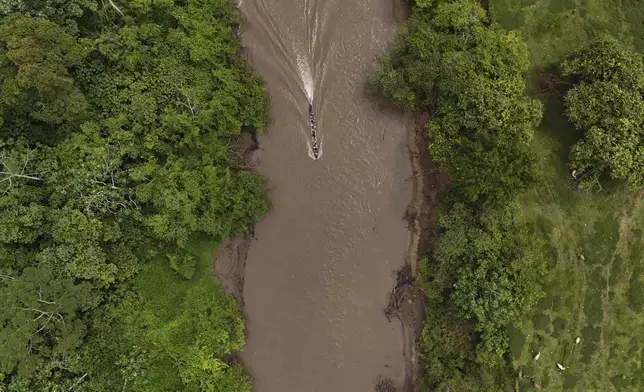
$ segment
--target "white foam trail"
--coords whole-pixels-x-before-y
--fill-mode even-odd
[[[315,160],[316,159],[313,153],[313,150],[311,145],[310,142],[307,142],[308,151],[308,155],[311,159]]]
[[[314,23],[312,38],[312,41],[311,48],[314,53],[315,47],[316,49],[318,31],[319,29],[319,19],[317,16],[317,11],[316,13]]]
[[[303,85],[303,90],[306,95],[310,104],[313,100],[314,92],[313,83],[313,79],[311,71],[306,57],[298,53],[297,56],[297,62],[298,68]]]

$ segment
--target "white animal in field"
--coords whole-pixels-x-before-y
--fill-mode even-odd
[[[541,354],[539,351],[534,357],[534,359],[535,361],[539,359]]]
[[[556,363],[556,365],[560,371],[561,369],[562,371],[566,369],[564,366],[558,363]]]

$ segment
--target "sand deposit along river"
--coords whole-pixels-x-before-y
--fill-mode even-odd
[[[394,279],[393,272],[403,264],[408,244],[407,224],[403,217],[410,198],[410,175],[406,129],[402,115],[379,109],[376,103],[364,96],[364,85],[377,55],[385,51],[394,34],[398,10],[392,0],[242,0],[239,6],[244,18],[242,35],[252,67],[264,78],[269,100],[270,121],[264,134],[260,135],[257,168],[266,179],[271,208],[269,214],[256,226],[247,257],[244,291],[245,312],[249,339],[241,358],[253,379],[255,392],[372,392],[378,376],[390,377],[402,386],[405,364],[401,326],[397,321],[388,322],[383,314]],[[309,102],[315,113],[319,159],[314,159],[309,114]]]

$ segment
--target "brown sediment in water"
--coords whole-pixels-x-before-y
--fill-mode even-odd
[[[446,174],[439,171],[436,163],[432,160],[427,148],[429,141],[423,126],[428,120],[428,114],[407,116],[407,133],[410,165],[412,169],[412,198],[406,214],[409,226],[409,246],[404,266],[399,270],[390,297],[389,307],[384,312],[391,322],[395,317],[402,324],[405,364],[405,374],[402,392],[416,392],[420,390],[423,369],[417,357],[417,349],[421,335],[424,321],[424,295],[415,287],[413,282],[416,275],[419,259],[430,250],[436,235],[434,222],[436,218],[439,191],[444,189],[448,179]],[[244,273],[249,246],[254,235],[252,226],[248,235],[224,240],[215,251],[214,269],[224,289],[234,297],[242,312],[244,305],[243,291],[244,285]],[[244,137],[241,150],[246,160],[253,161],[248,153],[255,150],[259,147],[248,138]],[[380,379],[377,389],[383,385]]]
[[[434,237],[433,223],[438,191],[446,181],[445,176],[438,172],[427,150],[428,142],[423,128],[428,116],[408,116],[402,127],[396,114],[380,108],[376,111],[345,101],[348,92],[353,96],[354,102],[361,99],[352,85],[360,76],[341,72],[349,84],[338,88],[321,82],[323,99],[317,100],[322,115],[331,108],[336,116],[319,119],[336,126],[320,128],[331,135],[331,155],[322,172],[298,159],[297,146],[284,131],[297,117],[283,101],[266,100],[273,120],[267,127],[270,132],[266,138],[266,162],[255,166],[274,186],[277,213],[259,223],[262,240],[258,242],[254,235],[224,241],[217,249],[215,269],[225,289],[233,295],[246,316],[249,333],[249,346],[242,357],[255,382],[255,391],[269,391],[278,386],[283,392],[299,391],[303,385],[309,390],[366,391],[386,385],[376,379],[377,375],[402,385],[402,392],[420,391],[422,371],[416,352],[424,320],[424,297],[413,285],[418,260],[429,248]],[[379,290],[386,291],[386,269],[397,268],[405,258],[401,271],[394,283],[395,316],[400,320],[401,329],[388,330],[378,322]],[[265,63],[260,66],[268,83],[267,93],[297,95],[285,72],[276,72]],[[396,213],[392,215],[374,195],[363,192],[381,181],[395,186],[382,194]],[[244,309],[245,268],[251,242],[256,244],[249,262],[254,263],[250,276],[251,307]],[[409,16],[409,9],[402,1],[392,0],[391,17],[400,23]],[[408,229],[406,246],[396,245],[402,242],[395,216],[401,216],[405,207]],[[301,206],[319,218],[318,225],[308,226],[301,217]],[[248,148],[241,148],[240,154],[244,165],[257,163],[258,154],[247,154]],[[410,189],[412,194],[411,202],[401,206],[402,189]],[[283,159],[288,159],[294,171],[287,176],[279,174],[284,172]],[[248,50],[254,59],[269,46]],[[351,125],[357,133],[344,134],[336,132]],[[311,174],[322,180],[322,186],[309,183]],[[378,212],[373,217],[373,229],[367,221],[374,206]],[[402,362],[397,359],[395,345],[401,343]],[[366,196],[367,209],[355,199],[359,195]],[[375,138],[367,132],[367,126],[378,128]],[[279,53],[277,61],[286,66],[284,53]],[[411,175],[398,164],[411,164]],[[395,153],[400,142],[407,154]],[[348,110],[355,113],[352,119],[341,114]],[[353,148],[354,141],[362,143],[362,149]],[[357,266],[339,268],[348,261]],[[255,137],[250,149],[258,150]],[[383,249],[379,243],[384,239],[389,243]],[[405,255],[395,256],[399,246]],[[311,248],[308,253],[302,250],[306,243]],[[291,225],[298,225],[300,231],[292,231]],[[269,27],[275,26],[276,20],[269,20]],[[337,213],[323,208],[338,208]],[[331,60],[318,53],[326,63]],[[383,269],[382,262],[393,265]],[[375,152],[379,161],[371,161]],[[395,339],[396,334],[402,334],[402,340]],[[284,50],[283,42],[276,46]],[[370,259],[377,264],[365,264]],[[342,66],[333,69],[348,69]]]
[[[258,171],[266,178],[273,207],[271,213],[257,223],[246,266],[244,298],[248,343],[241,356],[253,381],[255,392],[374,391],[378,376],[389,378],[399,385],[403,383],[405,362],[401,326],[396,322],[388,323],[382,314],[393,279],[392,272],[403,264],[408,244],[407,224],[403,218],[410,197],[410,171],[404,117],[399,113],[382,111],[364,95],[364,81],[372,73],[375,57],[386,50],[396,28],[391,1],[291,0],[244,0],[241,7],[246,21],[242,34],[251,64],[264,79],[266,90],[272,98],[269,108],[273,121],[259,138],[262,148]],[[310,137],[308,102],[315,108],[316,126],[324,151],[319,161],[311,159],[307,147]]]
[[[224,241],[217,249],[215,269],[225,289],[233,295],[246,316],[249,333],[249,344],[242,357],[255,382],[255,391],[360,391],[368,391],[382,385],[377,376],[403,386],[403,392],[419,391],[421,370],[416,353],[424,318],[424,296],[413,287],[418,259],[431,245],[436,195],[446,180],[431,161],[423,128],[428,116],[407,116],[407,123],[397,114],[364,102],[357,83],[362,83],[366,63],[385,50],[383,28],[390,29],[391,24],[378,15],[390,5],[370,4],[375,10],[344,4],[345,10],[334,18],[323,19],[348,33],[359,25],[370,26],[371,44],[352,47],[355,40],[337,30],[320,30],[319,42],[324,50],[310,52],[319,67],[333,69],[333,79],[320,72],[315,102],[319,109],[321,133],[328,135],[329,148],[327,157],[315,164],[301,158],[295,124],[306,118],[295,111],[301,105],[288,54],[280,29],[293,29],[293,18],[280,21],[269,16],[270,8],[284,6],[283,1],[249,0],[255,22],[275,35],[258,36],[255,30],[247,38],[251,60],[267,82],[267,94],[273,93],[275,99],[266,101],[274,121],[266,126],[270,132],[262,137],[263,152],[257,168],[275,188],[270,192],[276,203],[275,212],[257,224],[259,240],[252,235]],[[404,271],[394,281],[395,316],[400,320],[402,328],[395,322],[389,327],[382,317],[381,297],[389,286],[388,271],[400,268]],[[389,17],[400,23],[409,15],[406,4],[398,0],[392,0]],[[315,0],[309,0],[317,13],[332,15],[334,8],[319,8]],[[407,230],[400,219],[406,207]],[[257,162],[242,153],[243,162]],[[245,270],[250,243],[249,270]],[[338,23],[343,17],[354,23]],[[358,60],[346,58],[350,51]],[[407,199],[411,189],[412,200]]]
[[[388,306],[385,310],[385,314],[391,321],[395,318],[402,324],[405,364],[405,373],[402,392],[419,392],[423,368],[417,357],[417,349],[421,335],[425,316],[424,311],[425,305],[424,296],[414,285],[419,259],[430,250],[436,236],[435,225],[439,192],[444,189],[448,179],[446,174],[438,170],[438,166],[432,159],[427,148],[429,141],[423,126],[428,120],[428,114],[407,115],[407,133],[410,165],[412,169],[412,198],[406,214],[409,226],[409,244],[405,264],[398,271]],[[214,269],[224,289],[234,297],[242,312],[244,305],[243,291],[245,266],[248,250],[254,235],[252,226],[248,235],[224,240],[215,251]],[[245,136],[238,151],[244,151],[243,155],[246,161],[252,161],[252,154],[259,146],[249,138]],[[381,388],[384,380],[379,380],[376,389]],[[390,379],[384,379],[389,386]]]

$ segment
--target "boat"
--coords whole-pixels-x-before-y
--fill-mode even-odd
[[[318,139],[315,118],[315,114],[313,110],[313,107],[311,103],[309,103],[309,116],[311,132],[312,146],[312,150],[314,159],[318,159],[320,152],[320,146],[318,142]]]

